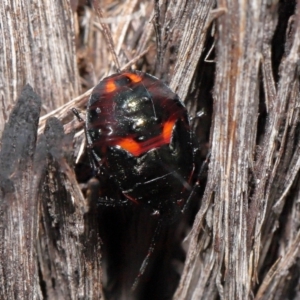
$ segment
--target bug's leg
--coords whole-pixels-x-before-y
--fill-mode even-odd
[[[196,182],[191,191],[188,198],[187,199],[183,208],[182,209],[182,213],[184,213],[187,209],[189,205],[189,204],[193,198],[195,194],[196,194],[198,189],[200,185],[200,181],[199,183],[201,177],[204,172],[204,171],[207,167],[209,162],[210,156],[211,153],[209,152],[206,157],[205,161],[203,161],[203,162],[196,178],[197,178]]]
[[[155,248],[155,245],[158,237],[161,231],[162,225],[162,218],[159,218],[158,222],[153,235],[148,251],[147,255],[144,260],[141,266],[138,274],[134,281],[134,282],[131,289],[132,289],[133,292],[136,288],[138,284],[140,279],[144,273],[148,264],[152,254]]]
[[[93,177],[93,178],[89,180],[88,184],[87,193],[87,197],[89,201],[94,203],[97,207],[105,206],[106,207],[123,207],[128,206],[132,203],[128,199],[123,196],[121,192],[117,190],[118,189],[114,186],[110,186],[109,189],[115,192],[108,195],[105,191],[103,195],[103,189],[101,183],[101,178],[97,177],[97,178]]]
[[[80,116],[79,111],[75,108],[70,109],[72,110],[72,112],[75,116],[79,122],[83,122],[84,121]]]

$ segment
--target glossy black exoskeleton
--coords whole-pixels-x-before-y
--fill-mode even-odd
[[[106,174],[116,187],[123,201],[129,202],[150,208],[155,215],[159,215],[163,220],[173,221],[183,209],[185,204],[191,193],[191,180],[194,168],[194,157],[190,125],[187,110],[177,95],[173,92],[160,80],[146,73],[138,71],[124,71],[103,79],[94,89],[88,103],[87,109],[86,130],[87,142],[93,169],[100,174]]]

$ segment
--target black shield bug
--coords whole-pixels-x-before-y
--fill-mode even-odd
[[[86,128],[87,145],[92,166],[96,173],[107,175],[118,191],[119,199],[101,199],[102,203],[112,205],[131,203],[143,207],[148,207],[154,215],[158,216],[158,224],[148,252],[133,287],[134,288],[145,269],[149,258],[154,248],[155,239],[159,233],[162,222],[172,223],[184,209],[195,190],[195,185],[192,189],[192,181],[195,165],[194,153],[190,123],[187,111],[183,103],[175,93],[160,80],[146,73],[138,71],[122,71],[101,80],[91,94],[87,107]]]
[[[146,73],[139,71],[120,71],[120,65],[114,47],[109,28],[106,24],[100,21],[106,40],[108,44],[118,72],[100,81],[93,90],[88,102],[85,129],[88,152],[92,168],[95,174],[109,190],[108,196],[99,197],[99,203],[109,206],[132,205],[148,208],[158,221],[147,255],[143,262],[132,288],[134,289],[145,270],[159,234],[163,223],[173,223],[185,209],[197,190],[200,160],[196,162],[195,148],[192,141],[192,132],[186,107],[176,94],[160,80]],[[98,4],[94,1],[95,9],[99,16],[103,18],[102,10]]]
[[[193,150],[188,115],[185,107],[176,94],[171,91],[163,82],[148,74],[137,71],[124,71],[103,79],[94,89],[88,103],[86,125],[87,144],[90,152],[93,166],[96,171],[108,173],[123,196],[129,201],[151,208],[155,214],[169,220],[175,218],[182,209],[187,194],[190,190],[190,182],[193,171]]]

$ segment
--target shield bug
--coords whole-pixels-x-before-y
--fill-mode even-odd
[[[190,125],[186,108],[177,95],[168,88],[163,82],[148,74],[138,71],[124,71],[103,79],[94,89],[89,100],[87,108],[86,129],[87,145],[89,150],[93,168],[97,173],[107,173],[119,191],[120,197],[129,202],[150,208],[154,214],[171,221],[180,213],[191,190],[190,183],[194,167],[193,149]]]
[[[89,99],[87,107],[86,130],[87,146],[92,167],[99,176],[104,175],[116,189],[117,199],[99,199],[104,204],[110,205],[127,204],[138,205],[142,207],[148,207],[159,219],[147,256],[144,261],[133,287],[137,285],[138,279],[144,272],[150,256],[154,249],[155,241],[163,222],[171,223],[183,212],[187,203],[195,191],[195,187],[192,188],[192,181],[195,163],[191,129],[187,111],[183,103],[176,94],[160,80],[146,73],[138,71],[122,71],[103,79],[94,89]]]
[[[108,189],[108,196],[100,197],[99,203],[110,206],[127,205],[134,205],[149,209],[158,219],[158,223],[151,241],[147,255],[143,262],[138,275],[133,285],[134,289],[145,270],[163,223],[173,223],[184,210],[197,189],[198,168],[199,162],[195,161],[195,148],[192,142],[192,132],[186,107],[176,94],[160,80],[146,73],[138,71],[120,71],[120,66],[108,25],[100,21],[107,42],[118,72],[101,80],[93,90],[88,102],[87,109],[85,130],[89,157],[94,172],[100,180]],[[101,7],[93,0],[95,9],[100,18],[104,19]],[[158,41],[158,53],[160,58],[161,53]],[[157,22],[157,32],[159,32],[159,22]]]

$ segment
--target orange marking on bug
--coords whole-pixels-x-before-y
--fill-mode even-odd
[[[132,82],[137,83],[142,81],[142,77],[136,74],[132,73],[126,73],[125,75],[130,78]]]
[[[158,148],[162,146],[170,143],[172,133],[174,125],[176,121],[177,120],[170,120],[164,123],[162,133],[159,135],[142,142],[137,142],[132,138],[122,138],[118,139],[116,143],[114,143],[114,145],[118,145],[120,147],[124,150],[130,153],[134,156],[139,156],[144,153],[152,149]]]
[[[105,92],[109,93],[114,91],[118,88],[117,87],[114,81],[114,80],[111,80],[107,81],[107,82],[105,86]]]
[[[137,142],[135,141],[131,138],[122,138],[118,143],[119,146],[123,149],[129,152],[135,156],[139,156],[142,152],[141,145]]]
[[[171,137],[174,125],[175,125],[176,120],[170,120],[166,122],[165,122],[163,126],[163,130],[162,135],[165,142],[167,145],[170,141]]]

